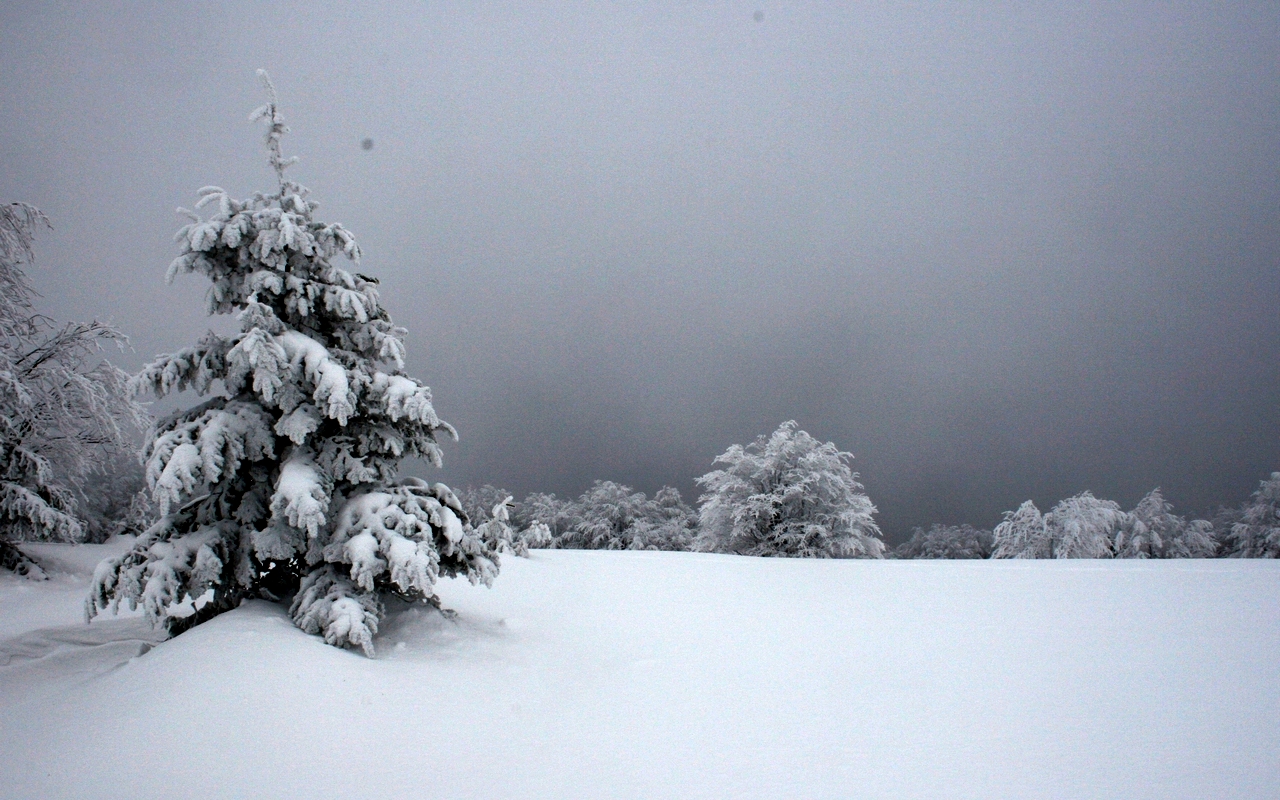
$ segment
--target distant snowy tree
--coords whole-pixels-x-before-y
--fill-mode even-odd
[[[545,549],[554,546],[554,537],[550,527],[546,524],[536,520],[521,528],[518,534],[526,549],[526,556],[528,550],[537,549]]]
[[[404,330],[395,326],[380,304],[375,280],[335,265],[339,255],[358,263],[359,247],[343,226],[319,221],[306,189],[286,177],[280,141],[286,131],[269,82],[262,73],[270,101],[253,115],[268,124],[267,147],[279,190],[238,201],[217,187],[204,187],[197,207],[211,205],[215,213],[205,221],[188,211],[191,222],[177,233],[181,249],[167,276],[196,271],[210,279],[209,312],[237,315],[240,331],[230,337],[208,332],[195,346],[158,358],[133,379],[135,387],[161,396],[189,388],[210,399],[163,420],[145,451],[147,478],[160,517],[125,555],[99,566],[87,608],[89,616],[123,602],[142,605],[150,619],[176,634],[251,597],[293,597],[290,613],[296,625],[334,645],[359,647],[370,655],[387,596],[439,605],[433,587],[440,576],[460,576],[489,585],[498,572],[497,556],[468,525],[465,512],[448,486],[396,476],[402,458],[419,457],[440,465],[439,434],[456,435],[435,413],[428,389],[404,373]]]
[[[1172,513],[1172,505],[1165,500],[1158,486],[1145,496],[1129,514],[1117,531],[1115,543],[1115,557],[1120,558],[1157,558],[1162,556],[1166,545],[1173,540],[1186,522]]]
[[[1233,527],[1243,519],[1243,504],[1236,506],[1218,506],[1208,520],[1212,528],[1212,535],[1217,545],[1218,555],[1229,556],[1234,555],[1235,541],[1233,537]]]
[[[928,531],[915,527],[912,537],[894,550],[895,557],[902,559],[984,559],[990,557],[993,547],[993,537],[990,531],[976,529],[969,525],[949,526],[934,523]]]
[[[102,469],[90,474],[84,483],[81,507],[86,524],[86,542],[102,542],[114,536],[141,534],[154,520],[154,508],[146,488],[145,470],[139,462],[136,452],[129,452],[104,460]]]
[[[1186,522],[1165,542],[1164,558],[1212,558],[1217,555],[1220,547],[1219,542],[1214,534],[1213,523],[1207,520],[1199,519]]]
[[[1115,552],[1116,558],[1209,558],[1215,556],[1218,546],[1213,534],[1213,524],[1205,520],[1189,521],[1173,513],[1171,504],[1165,500],[1158,487],[1141,500],[1128,515],[1116,534]]]
[[[498,553],[509,553],[523,557],[528,557],[529,549],[511,525],[509,511],[511,504],[511,496],[505,496],[492,506],[489,513],[485,515],[485,521],[475,527],[476,533],[489,548]]]
[[[1245,558],[1280,558],[1280,472],[1273,472],[1269,479],[1263,481],[1248,503],[1243,507],[1240,520],[1233,525],[1231,532],[1231,540],[1233,544],[1233,555]]]
[[[574,502],[560,500],[553,495],[531,494],[517,506],[514,516],[521,524],[531,526],[523,533],[529,546],[534,548],[532,524],[543,522],[549,546],[571,549],[642,550],[687,550],[691,547],[697,520],[696,513],[683,501],[678,490],[664,486],[650,498],[628,486],[609,481],[597,481]]]
[[[1004,519],[993,531],[993,545],[992,558],[1053,558],[1052,545],[1044,517],[1032,501],[1027,499],[1016,511],[1005,512]]]
[[[768,437],[762,436],[749,446],[733,445],[713,463],[725,465],[696,479],[705,490],[700,500],[699,550],[766,556],[821,557],[883,557],[884,545],[873,517],[875,509],[849,465],[853,455],[838,450],[833,443],[820,443],[789,420]]]
[[[548,547],[551,543],[550,529],[545,525],[536,523],[524,527],[513,519],[514,504],[510,492],[486,484],[478,488],[468,487],[459,493],[461,503],[472,524],[488,546],[500,553],[509,552],[521,557],[528,557],[530,549]]]
[[[1059,502],[1044,518],[1052,544],[1052,558],[1105,558],[1112,556],[1115,533],[1128,517],[1115,502],[1096,498],[1088,491]]]
[[[632,546],[634,522],[643,517],[646,496],[630,487],[613,482],[597,480],[578,500],[578,521],[562,540],[560,546],[579,549],[625,550]]]
[[[83,540],[92,531],[84,516],[85,480],[122,458],[130,458],[137,444],[131,439],[147,427],[146,413],[129,397],[126,374],[99,357],[104,345],[124,346],[126,339],[117,329],[99,322],[58,324],[34,310],[35,293],[22,267],[33,259],[33,236],[37,227],[48,224],[43,214],[27,204],[0,205],[0,565],[34,577],[43,574],[13,543],[25,540],[73,542]]]
[[[531,547],[559,547],[564,537],[570,535],[578,520],[578,509],[575,503],[548,493],[531,493],[515,505],[512,514],[513,523],[521,530],[530,531],[537,525],[544,527],[546,532],[539,530],[537,535],[549,537],[545,544],[539,545],[530,544]]]
[[[630,549],[685,551],[691,550],[697,527],[697,512],[684,502],[678,490],[665,485],[643,503],[630,531]]]
[[[472,526],[476,527],[493,518],[493,509],[496,504],[503,502],[512,496],[510,492],[493,486],[488,483],[477,488],[469,486],[455,492]]]
[[[1004,521],[993,530],[994,550],[992,558],[1103,558],[1112,556],[1114,536],[1128,517],[1115,502],[1096,499],[1089,491],[1059,502],[1046,514],[1042,515],[1032,501],[1028,500],[1015,512],[1006,512]]]

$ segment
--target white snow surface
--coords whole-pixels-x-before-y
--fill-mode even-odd
[[[256,600],[154,648],[67,642],[69,625],[136,644],[137,619],[79,621],[87,577],[62,575],[44,584],[0,576],[0,652],[28,649],[0,668],[0,795],[12,798],[132,797],[137,798],[421,797],[440,798],[1140,798],[1275,797],[1280,782],[1280,562],[1271,560],[991,561],[827,561],[658,552],[535,551],[531,559],[506,558],[492,590],[444,580],[438,587],[455,620],[425,608],[393,609],[376,640],[377,659],[329,646],[293,627],[283,606]],[[29,648],[32,636],[62,642],[45,654]]]

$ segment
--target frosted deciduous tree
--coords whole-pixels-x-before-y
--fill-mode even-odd
[[[1185,522],[1172,513],[1172,506],[1164,498],[1158,486],[1147,494],[1129,514],[1117,532],[1115,542],[1115,557],[1120,558],[1156,558],[1161,557],[1167,544],[1171,542]]]
[[[1280,472],[1273,472],[1269,480],[1264,480],[1249,502],[1243,506],[1239,521],[1233,524],[1230,535],[1233,546],[1233,555],[1246,558],[1280,558]]]
[[[575,501],[561,500],[550,494],[531,494],[515,508],[514,517],[524,529],[521,533],[528,547],[536,547],[535,537],[545,537],[546,545],[567,549],[646,550],[687,550],[691,548],[698,515],[682,499],[678,490],[664,486],[650,498],[628,486],[609,481],[597,481]]]
[[[511,497],[511,493],[488,484],[478,487],[468,486],[456,492],[459,500],[472,526],[476,527],[493,518],[493,509],[495,505]]]
[[[832,442],[820,443],[791,420],[782,424],[770,437],[761,436],[748,446],[733,445],[713,462],[724,466],[696,479],[705,491],[700,500],[698,548],[702,550],[764,556],[822,557],[883,557],[884,545],[873,517],[875,509],[850,466],[852,455],[838,450]]]
[[[1015,511],[1005,512],[1003,521],[993,530],[993,558],[1053,558],[1052,545],[1044,517],[1032,500],[1027,500]]]
[[[14,544],[17,540],[82,541],[91,530],[84,516],[85,482],[95,471],[100,472],[118,459],[133,457],[136,436],[148,426],[146,415],[127,392],[127,375],[99,357],[104,345],[124,346],[125,338],[117,329],[99,322],[59,324],[34,310],[35,293],[23,269],[33,258],[33,238],[36,228],[48,224],[44,216],[32,206],[19,203],[0,206],[0,565],[36,577],[43,573]]]
[[[531,530],[536,526],[541,526],[546,531],[539,530],[536,536],[548,538],[545,544],[531,546],[559,547],[564,537],[570,534],[577,521],[577,506],[570,500],[558,498],[554,493],[531,493],[515,505],[512,514],[513,521],[520,530]]]
[[[1214,558],[1219,552],[1219,542],[1215,536],[1213,523],[1207,520],[1197,519],[1186,522],[1165,542],[1164,557],[1169,558]]]
[[[1187,520],[1173,513],[1171,504],[1165,500],[1158,487],[1143,498],[1129,514],[1116,535],[1115,554],[1117,558],[1207,558],[1216,555],[1217,545],[1213,533],[1213,523],[1205,520]]]
[[[576,524],[562,540],[561,546],[567,548],[617,550],[629,549],[632,545],[635,522],[644,515],[645,495],[627,486],[610,481],[597,481],[579,498]]]
[[[895,549],[895,557],[903,559],[985,559],[991,556],[993,539],[990,531],[976,529],[966,524],[955,526],[934,523],[927,532],[919,527],[915,529],[911,538]]]
[[[346,228],[318,220],[306,189],[286,177],[280,139],[286,131],[269,82],[261,72],[270,99],[253,117],[266,121],[269,162],[277,177],[277,190],[239,201],[217,187],[204,187],[197,207],[212,206],[208,220],[186,211],[191,221],[177,233],[181,251],[167,275],[196,272],[210,279],[209,312],[237,315],[240,331],[228,337],[209,332],[193,346],[158,358],[134,378],[136,388],[161,396],[188,388],[210,399],[163,420],[145,451],[147,478],[160,517],[130,552],[99,567],[87,609],[90,615],[124,602],[143,606],[149,618],[176,633],[253,597],[293,597],[290,612],[296,625],[334,645],[359,647],[371,655],[385,596],[438,604],[433,587],[440,576],[460,576],[489,585],[499,569],[495,554],[471,528],[457,498],[445,485],[396,476],[401,459],[419,456],[439,466],[438,436],[455,432],[435,414],[429,389],[405,374],[403,334],[380,304],[375,279],[338,267],[339,256],[358,264],[360,249]]]
[[[1004,521],[993,530],[994,549],[992,558],[1104,558],[1112,555],[1114,536],[1128,517],[1115,502],[1096,499],[1089,491],[1061,501],[1045,515],[1029,500],[1023,503],[1017,511],[1005,513]]]
[[[629,547],[633,549],[684,551],[691,549],[697,528],[697,512],[684,502],[678,490],[672,487],[664,486],[642,504],[640,516],[634,522],[630,535],[631,541]]]
[[[1096,498],[1088,491],[1061,501],[1045,516],[1045,524],[1049,531],[1052,547],[1052,558],[1104,558],[1112,555],[1114,535],[1128,517],[1115,502]]]

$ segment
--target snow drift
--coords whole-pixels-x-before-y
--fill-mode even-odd
[[[0,670],[0,785],[9,797],[305,797],[562,798],[1261,797],[1280,783],[1280,563],[1272,561],[818,561],[682,553],[545,551],[504,563],[504,579],[489,590],[449,580],[438,587],[453,621],[426,607],[390,609],[373,661],[326,645],[294,628],[282,606],[253,601],[144,653],[70,645]],[[31,633],[22,626],[73,625],[87,578],[63,575],[43,584],[0,579],[0,636],[7,642]],[[23,616],[36,596],[50,613]],[[95,669],[68,657],[87,648]]]

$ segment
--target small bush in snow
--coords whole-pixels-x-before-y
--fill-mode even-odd
[[[787,421],[768,437],[761,436],[749,446],[734,445],[714,461],[725,466],[696,479],[706,491],[700,499],[699,550],[766,556],[827,557],[883,557],[884,545],[873,517],[875,509],[849,465],[853,455],[840,451],[830,442],[823,444],[799,429],[794,421]]]
[[[459,501],[444,484],[396,478],[400,460],[416,456],[440,464],[437,436],[455,432],[435,415],[429,390],[404,373],[403,329],[396,327],[380,304],[375,280],[335,265],[340,255],[358,263],[359,247],[343,226],[319,221],[306,189],[285,178],[279,139],[286,132],[268,81],[269,101],[253,117],[267,121],[269,161],[278,179],[278,191],[238,201],[216,186],[201,189],[199,206],[211,205],[214,213],[205,221],[194,215],[178,235],[181,251],[168,273],[196,272],[210,278],[209,312],[237,314],[241,330],[231,337],[208,333],[194,346],[159,358],[134,378],[136,387],[160,396],[189,388],[211,399],[163,420],[145,452],[147,481],[161,517],[125,555],[99,566],[87,610],[90,615],[125,601],[176,633],[237,605],[244,597],[294,597],[290,612],[296,625],[334,645],[359,647],[371,655],[386,595],[435,604],[434,584],[440,576],[460,576],[489,585],[499,569],[495,554],[469,526]]]
[[[0,565],[37,578],[43,573],[13,543],[25,540],[72,542],[84,540],[94,531],[86,518],[85,482],[96,474],[104,479],[113,462],[135,458],[133,437],[147,428],[146,415],[127,393],[127,374],[98,357],[105,344],[123,346],[126,338],[114,328],[99,322],[58,324],[34,310],[34,291],[22,267],[32,261],[35,228],[48,222],[38,210],[25,204],[0,205]],[[115,492],[105,491],[107,503],[118,499]]]

